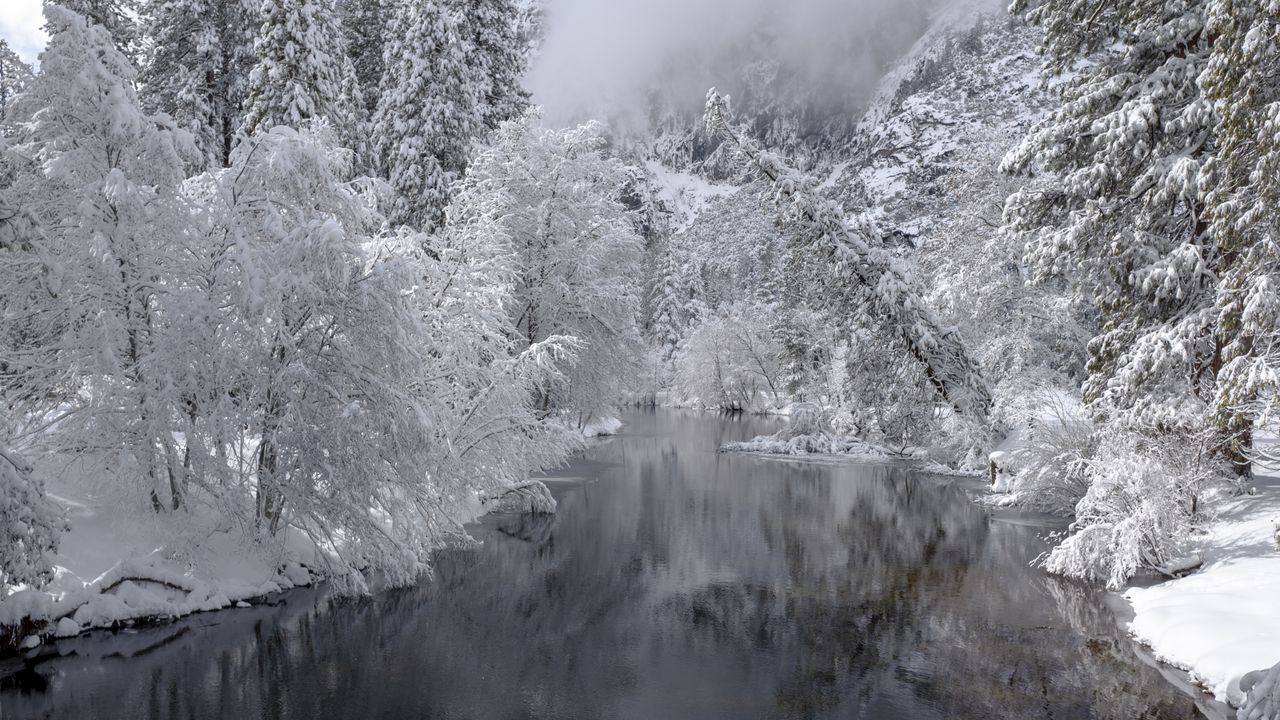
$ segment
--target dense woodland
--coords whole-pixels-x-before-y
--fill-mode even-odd
[[[474,503],[561,462],[580,446],[584,426],[633,402],[768,413],[806,402],[822,408],[822,431],[962,469],[990,472],[1005,501],[1075,518],[1044,564],[1052,572],[1118,587],[1140,572],[1176,572],[1219,496],[1248,492],[1252,474],[1267,466],[1280,370],[1280,9],[1262,0],[1047,0],[932,22],[868,96],[826,92],[829,81],[791,78],[766,37],[733,47],[717,66],[745,69],[705,105],[654,87],[642,126],[548,124],[521,85],[542,36],[541,9],[504,0],[69,0],[46,8],[49,42],[35,70],[0,44],[0,400],[0,583],[40,586],[66,522],[44,488],[49,477],[85,479],[117,502],[121,514],[210,515],[248,541],[271,546],[299,533],[325,551],[333,580],[359,590],[373,572],[399,585],[419,577],[434,550],[460,537]]]

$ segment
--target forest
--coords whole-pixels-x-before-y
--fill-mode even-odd
[[[576,56],[564,50],[553,0],[164,0],[67,0],[44,3],[45,45],[34,58],[0,47],[0,649],[161,613],[114,590],[123,583],[165,585],[169,615],[212,609],[319,580],[352,595],[419,583],[439,550],[473,542],[464,526],[497,506],[553,512],[556,501],[535,478],[616,431],[629,407],[789,416],[787,429],[725,449],[784,455],[843,455],[983,479],[982,505],[1043,513],[1068,521],[1036,562],[1050,574],[1121,592],[1135,581],[1170,583],[1131,594],[1137,635],[1251,720],[1280,717],[1280,444],[1280,6],[1269,0],[1016,0],[1012,6],[919,0],[883,14],[892,32],[837,23],[816,56],[796,52],[810,27],[770,2],[665,49],[648,75],[602,79],[611,97],[565,100]],[[1143,605],[1183,597],[1195,622],[1211,623],[1225,612],[1204,586],[1229,584],[1244,610],[1218,665]],[[85,575],[62,559],[88,553],[112,563]]]

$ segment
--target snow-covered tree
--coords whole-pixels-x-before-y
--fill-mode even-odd
[[[328,0],[262,0],[260,8],[260,24],[253,46],[255,63],[250,73],[242,129],[248,136],[281,125],[297,128],[309,120],[323,118],[340,125],[342,116],[351,110],[340,105],[343,64],[343,44],[336,13]]]
[[[341,17],[347,52],[352,61],[355,76],[361,95],[364,99],[366,112],[371,114],[375,111],[379,95],[379,86],[383,73],[383,56],[385,43],[394,6],[390,0],[340,0]]]
[[[750,410],[779,405],[781,398],[782,348],[772,335],[767,314],[745,302],[721,309],[696,324],[676,354],[673,389],[685,399],[698,399],[705,407],[738,410]]]
[[[34,336],[37,341],[8,347],[6,395],[22,405],[17,415],[39,422],[58,420],[50,441],[58,448],[113,454],[121,481],[131,482],[159,508],[163,500],[177,507],[184,491],[173,471],[176,447],[167,422],[167,396],[157,372],[167,288],[163,279],[173,273],[174,239],[183,235],[190,215],[175,192],[184,175],[184,162],[194,154],[188,135],[172,127],[165,118],[143,115],[133,89],[134,70],[103,28],[66,9],[49,4],[45,13],[53,35],[41,57],[41,72],[10,109],[16,126],[12,155],[22,159],[11,198],[31,220],[29,237],[0,256],[7,291],[24,299],[23,313],[5,313],[0,338]]]
[[[369,234],[381,221],[349,173],[349,154],[339,149],[325,122],[300,131],[278,126],[236,147],[230,168],[191,183],[193,197],[218,197],[209,222],[210,260],[192,288],[197,300],[186,317],[209,328],[192,351],[202,358],[193,378],[173,380],[190,393],[195,411],[181,426],[204,486],[231,513],[246,513],[265,537],[291,526],[307,533],[349,568],[378,570],[396,584],[410,582],[426,567],[430,552],[459,532],[471,500],[526,479],[528,471],[558,462],[571,447],[563,431],[540,422],[529,403],[535,387],[558,376],[558,367],[572,358],[573,343],[554,339],[512,353],[505,305],[510,255],[484,251],[492,225],[482,218],[473,226],[484,234],[449,233],[425,253],[426,238],[408,229],[387,237]]]
[[[559,382],[545,384],[538,391],[537,406],[543,413],[577,413],[579,418],[609,408],[636,372],[642,355],[637,331],[638,277],[641,242],[617,196],[630,177],[619,161],[604,156],[598,127],[592,124],[564,130],[539,129],[531,116],[505,124],[496,134],[492,146],[477,154],[449,214],[455,223],[481,215],[477,208],[487,208],[500,221],[513,262],[514,274],[509,310],[520,347],[534,346],[560,336],[574,337],[581,346],[576,363]]]
[[[226,166],[242,116],[242,106],[248,86],[248,75],[254,61],[253,46],[259,7],[257,0],[151,0],[146,10],[149,51],[141,73],[142,98],[148,109],[169,114],[177,124],[191,132],[208,166]]]
[[[463,175],[471,142],[481,127],[478,101],[481,96],[478,69],[468,65],[467,44],[459,35],[456,19],[448,6],[437,1],[419,2],[399,0],[385,45],[379,102],[373,123],[381,161],[394,193],[388,215],[393,224],[406,224],[428,231],[440,226],[449,197],[451,183]]]
[[[662,362],[670,362],[679,344],[691,326],[706,313],[702,267],[695,254],[675,241],[683,238],[676,237],[658,247],[650,301],[651,315],[649,327],[650,336],[657,344]]]
[[[491,131],[503,122],[516,118],[527,109],[529,96],[521,86],[526,60],[526,50],[519,34],[520,6],[513,0],[453,0],[457,2],[460,21],[459,35],[467,45],[469,65],[478,71],[479,112],[482,123]]]
[[[0,585],[32,584],[37,586],[52,576],[51,554],[56,551],[63,522],[45,495],[43,485],[34,475],[31,466],[15,453],[0,446]]]
[[[30,66],[14,53],[6,41],[0,38],[0,120],[2,120],[11,99],[23,89],[32,80],[33,72]]]
[[[727,99],[712,91],[708,94],[706,122],[709,129],[725,139],[758,177],[770,186],[771,201],[790,230],[788,253],[810,264],[814,283],[805,290],[832,323],[848,336],[862,324],[879,324],[886,337],[899,344],[906,356],[921,366],[924,377],[940,398],[952,405],[958,412],[983,421],[992,401],[985,377],[954,327],[946,327],[915,291],[907,267],[885,247],[877,232],[865,220],[851,226],[840,209],[811,191],[809,180],[763,149],[741,129],[732,124]]]
[[[1212,148],[1215,109],[1201,95],[1196,80],[1206,66],[1210,44],[1202,0],[1145,0],[1117,5],[1076,0],[1051,0],[1037,4],[1015,3],[1013,8],[1044,28],[1045,74],[1073,73],[1060,84],[1061,106],[1039,122],[1003,162],[1005,171],[1046,173],[1046,179],[1010,195],[1005,208],[1005,229],[1027,244],[1027,258],[1039,278],[1067,277],[1100,314],[1101,332],[1090,341],[1084,396],[1099,417],[1154,432],[1195,432],[1203,424],[1221,351],[1215,342],[1215,280],[1221,257],[1207,229],[1202,167]]]
[[[131,62],[137,62],[143,41],[141,29],[138,24],[139,8],[138,0],[63,0],[60,5],[83,16],[91,23],[102,26],[110,35],[116,48]],[[46,24],[46,31],[52,34],[54,26]]]
[[[1204,167],[1208,229],[1218,246],[1217,343],[1220,353],[1213,418],[1228,448],[1228,454],[1239,466],[1246,462],[1253,446],[1252,433],[1257,419],[1272,420],[1280,394],[1280,91],[1275,80],[1280,70],[1280,10],[1274,4],[1256,0],[1215,0],[1208,5],[1208,30],[1214,37],[1210,59],[1199,79],[1207,100],[1215,104],[1219,120],[1214,129],[1216,152]]]

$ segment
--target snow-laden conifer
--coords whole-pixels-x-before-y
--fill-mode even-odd
[[[467,42],[460,36],[457,20],[448,6],[437,0],[418,2],[399,0],[384,48],[383,67],[379,101],[373,124],[381,163],[394,193],[387,217],[394,224],[410,225],[429,232],[441,225],[451,185],[464,171],[471,142],[481,126],[478,103],[481,93],[478,69],[468,64]]]
[[[151,0],[146,10],[149,51],[141,72],[142,98],[148,109],[168,113],[177,124],[191,132],[207,164],[216,167],[225,165],[243,114],[242,106],[253,61],[253,43],[259,8],[258,0]]]

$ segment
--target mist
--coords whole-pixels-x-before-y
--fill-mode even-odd
[[[909,48],[925,30],[931,11],[941,0],[621,0],[546,0],[544,40],[526,82],[536,102],[544,107],[549,122],[567,122],[590,117],[645,124],[653,122],[654,108],[681,113],[698,112],[708,87],[715,86],[736,96],[770,94],[774,102],[797,102],[838,112],[853,112],[864,105],[887,66]]]

